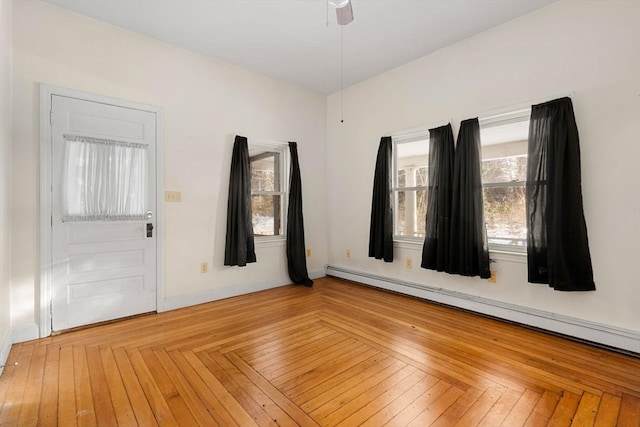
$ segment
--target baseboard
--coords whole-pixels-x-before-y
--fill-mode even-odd
[[[11,339],[11,330],[9,330],[4,338],[0,342],[0,376],[1,376],[7,361],[12,344]]]
[[[640,333],[633,331],[592,322],[535,309],[466,294],[425,285],[338,267],[328,266],[326,270],[326,275],[345,279],[396,292],[494,317],[537,328],[569,337],[636,354],[640,354]]]
[[[291,284],[291,280],[287,277],[263,282],[246,284],[241,284],[182,295],[166,297],[164,301],[164,311],[172,310],[223,299],[288,285]],[[309,271],[310,278],[315,279],[326,276],[325,270]]]

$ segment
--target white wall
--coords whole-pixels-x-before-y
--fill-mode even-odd
[[[11,9],[12,3],[8,0],[0,0],[0,149],[0,366],[4,365],[6,349],[9,345],[10,315],[11,311],[10,298],[11,236],[10,211],[11,193],[11,114],[12,110],[11,93],[11,26],[12,22]]]
[[[164,292],[172,307],[185,302],[199,302],[223,288],[265,283],[288,283],[284,245],[257,248],[258,263],[243,268],[223,266],[228,179],[234,134],[277,140],[298,142],[302,174],[307,246],[314,251],[307,264],[310,271],[322,271],[327,259],[326,214],[326,98],[318,94],[226,64],[33,0],[21,0],[13,4],[14,91],[13,216],[13,290],[14,324],[37,323],[39,242],[38,227],[39,114],[38,83],[42,82],[159,106],[164,108],[165,190],[182,191],[182,203],[164,203]],[[200,274],[200,262],[209,262],[209,273]]]
[[[640,3],[619,1],[597,2],[561,1],[349,88],[344,93],[344,124],[340,123],[340,95],[329,96],[327,113],[330,265],[517,305],[634,331],[640,331],[640,145]],[[477,278],[466,278],[420,269],[421,249],[395,248],[395,263],[389,264],[367,257],[370,209],[374,166],[380,137],[401,129],[452,120],[456,134],[460,120],[476,116],[480,113],[545,97],[572,93],[581,142],[584,205],[597,291],[580,293],[561,293],[542,285],[527,284],[526,263],[501,259],[493,266],[497,272],[497,284],[493,285]],[[406,257],[413,258],[413,268],[409,271],[403,266]],[[351,250],[351,259],[345,256],[346,248]],[[357,53],[346,51],[346,58]]]

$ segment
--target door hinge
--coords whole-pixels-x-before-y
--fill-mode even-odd
[[[53,125],[53,112],[54,111],[50,110],[50,124]]]

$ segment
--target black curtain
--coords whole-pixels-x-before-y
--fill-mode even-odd
[[[425,240],[423,247],[421,267],[434,270],[449,272],[449,258],[450,227],[452,198],[452,189],[454,162],[454,140],[451,125],[443,126],[429,130],[428,198],[427,203]]]
[[[251,194],[251,177],[247,138],[240,136],[236,136],[233,149],[229,185],[227,217],[227,224],[224,265],[234,266],[232,265],[244,266],[248,263],[256,262],[252,221]]]
[[[571,98],[563,98],[532,106],[529,134],[528,162],[526,187],[527,201],[527,217],[528,239],[527,243],[528,263],[528,282],[547,284],[556,290],[565,291],[582,291],[595,290],[581,191],[581,173],[579,139]]]
[[[489,257],[483,208],[483,190],[481,178],[480,149],[480,132],[478,118],[462,121],[458,135],[455,152],[454,173],[453,182],[450,243],[449,252],[450,272],[466,276],[479,276],[483,278],[490,278]]]
[[[289,142],[289,146],[291,158],[290,167],[290,181],[287,223],[286,249],[288,264],[288,270],[289,276],[293,283],[311,287],[313,283],[308,274],[306,262],[306,249],[304,235],[303,206],[302,201],[302,189],[298,157],[297,146],[297,142]]]
[[[392,143],[391,137],[382,137],[380,143],[376,161],[372,202],[370,228],[369,257],[374,257],[389,262],[393,262],[393,210],[391,200]]]

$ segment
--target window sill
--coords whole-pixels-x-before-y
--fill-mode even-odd
[[[255,237],[254,240],[255,246],[259,248],[267,247],[286,246],[286,237],[282,236],[276,236],[274,237]]]
[[[502,261],[520,263],[527,264],[527,253],[520,251],[512,251],[503,249],[497,250],[490,248],[489,253],[491,260],[498,261]]]
[[[511,250],[507,247],[495,248],[489,247],[489,253],[490,259],[496,261],[502,261],[520,263],[527,263],[527,255],[526,250],[519,249]],[[393,243],[394,248],[422,251],[423,244],[423,240],[399,239],[395,239]]]
[[[394,239],[393,244],[394,248],[412,249],[416,250],[417,249],[422,249],[424,240],[423,239],[417,240],[419,239]]]

